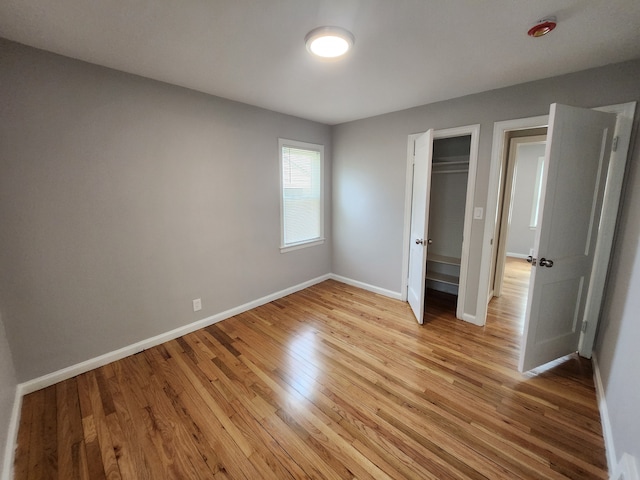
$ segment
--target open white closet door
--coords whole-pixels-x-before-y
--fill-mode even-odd
[[[425,287],[429,208],[433,142],[433,128],[423,134],[415,140],[415,148],[413,170],[413,187],[410,234],[409,268],[407,298],[419,324],[423,323],[425,299]]]
[[[543,192],[540,202],[541,221],[536,237],[519,367],[520,371],[526,371],[563,356],[577,351],[592,270],[604,190],[611,150],[611,143],[616,121],[615,115],[592,110],[551,104],[543,178]]]

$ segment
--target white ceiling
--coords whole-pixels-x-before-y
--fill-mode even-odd
[[[640,0],[127,0],[1,0],[0,5],[0,36],[22,43],[86,61],[324,123],[334,124],[482,91],[640,57]],[[308,31],[321,25],[337,25],[349,29],[357,39],[351,55],[339,61],[323,62],[310,57],[302,41]],[[546,37],[532,40],[525,32],[539,19],[552,14],[558,17],[558,28]]]

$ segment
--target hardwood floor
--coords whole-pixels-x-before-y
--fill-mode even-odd
[[[159,346],[31,394],[24,397],[15,467],[17,480],[48,478],[71,479],[289,479],[310,478],[333,479],[576,479],[607,478],[604,449],[590,362],[576,357],[568,357],[547,369],[522,375],[515,371],[519,348],[522,277],[515,266],[509,270],[504,297],[492,301],[488,323],[483,329],[453,318],[447,296],[431,295],[425,326],[418,326],[406,304],[333,281],[328,281]]]

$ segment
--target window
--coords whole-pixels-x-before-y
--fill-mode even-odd
[[[294,141],[279,139],[281,191],[281,252],[287,251],[323,243],[323,168],[324,146]]]

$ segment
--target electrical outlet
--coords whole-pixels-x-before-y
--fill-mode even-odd
[[[193,300],[193,311],[196,312],[201,310],[202,308],[202,303],[200,298],[198,298]]]

